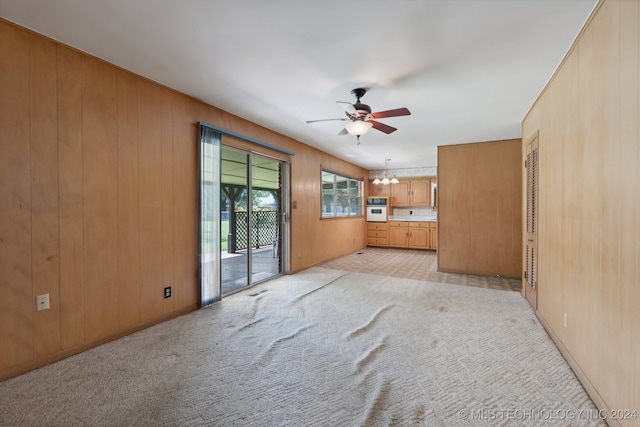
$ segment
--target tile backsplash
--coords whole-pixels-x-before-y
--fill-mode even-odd
[[[418,216],[437,216],[437,211],[429,207],[419,206],[421,207],[393,207],[390,215],[397,216],[407,216],[411,215]]]

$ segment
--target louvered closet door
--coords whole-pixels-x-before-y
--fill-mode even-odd
[[[525,254],[526,258],[525,263],[525,296],[535,310],[537,307],[537,255],[538,207],[539,194],[538,193],[538,171],[539,165],[538,138],[537,136],[527,144],[526,171],[526,250]]]

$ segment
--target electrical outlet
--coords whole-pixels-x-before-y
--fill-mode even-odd
[[[564,315],[564,319],[563,320],[564,324],[564,328],[568,328],[568,315],[565,311]]]
[[[49,294],[42,294],[44,295],[40,295],[36,296],[36,310],[39,311],[46,310],[50,308],[49,299]]]
[[[164,288],[164,298],[170,298],[171,296],[171,287],[169,286]]]

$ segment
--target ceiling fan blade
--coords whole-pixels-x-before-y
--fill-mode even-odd
[[[410,111],[406,108],[399,108],[397,109],[389,110],[378,112],[371,113],[371,115],[374,119],[378,119],[390,117],[404,116],[411,115]]]
[[[339,101],[335,101],[351,116],[359,117],[360,116],[356,109],[355,109],[354,105],[348,102]]]
[[[341,136],[346,135],[348,134],[347,130],[344,128],[343,127],[342,131],[337,134],[337,136]]]
[[[334,119],[327,119],[313,120],[309,120],[305,122],[307,123],[311,123],[329,121],[347,121],[350,119],[346,118],[336,118]]]
[[[389,134],[397,130],[397,128],[392,127],[374,120],[368,120],[368,122],[372,123],[373,127],[374,128],[384,133]]]

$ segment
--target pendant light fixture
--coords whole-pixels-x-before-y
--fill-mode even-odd
[[[357,118],[351,121],[350,121],[345,124],[345,129],[349,134],[357,137],[357,142],[359,146],[360,143],[360,139],[359,141],[360,136],[365,134],[369,132],[373,125],[371,122],[365,121],[362,119]]]
[[[383,176],[381,180],[378,176],[375,176],[375,178],[372,183],[376,185],[380,185],[380,184],[384,185],[395,184],[399,183],[399,182],[395,175],[395,173],[392,178],[388,178],[388,165],[391,159],[385,158],[385,168],[383,172]]]

